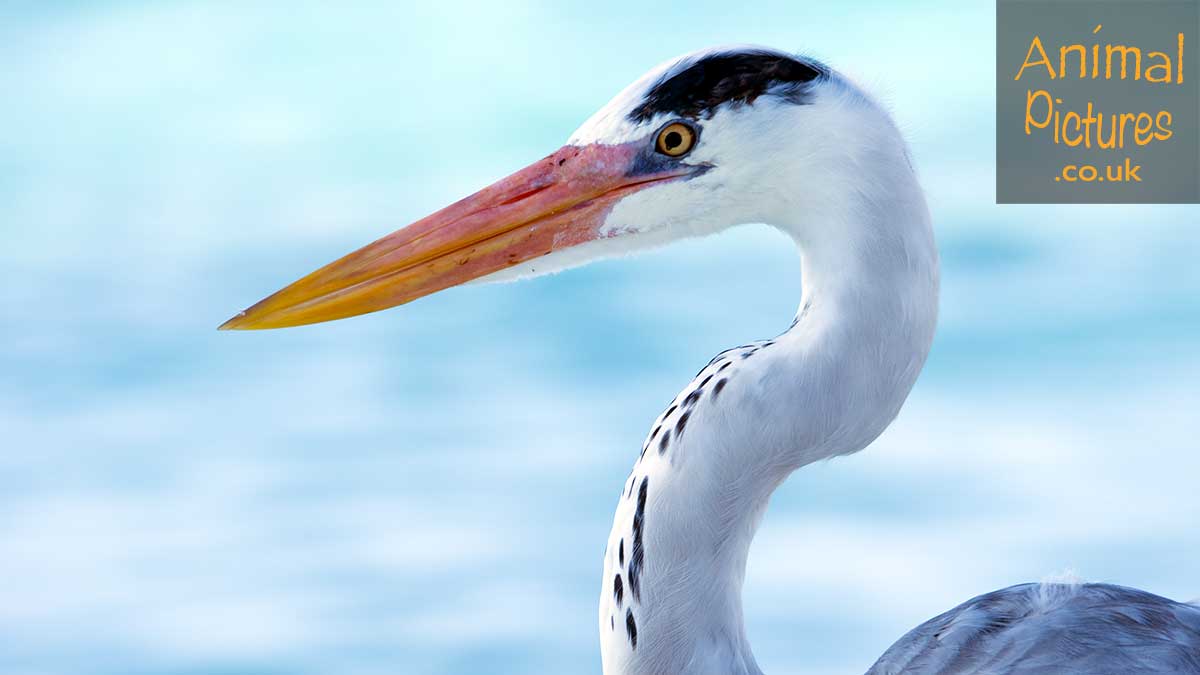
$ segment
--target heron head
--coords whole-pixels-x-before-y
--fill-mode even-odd
[[[385,309],[476,279],[501,280],[552,272],[599,258],[654,246],[682,237],[702,235],[733,224],[771,220],[777,204],[804,197],[803,162],[775,160],[819,154],[829,135],[806,125],[820,109],[821,87],[832,79],[830,71],[818,63],[764,48],[737,47],[705,50],[676,59],[654,69],[628,87],[582,125],[562,148],[488,187],[317,270],[263,300],[221,325],[222,330],[277,328],[328,321]],[[781,165],[791,174],[779,176]]]

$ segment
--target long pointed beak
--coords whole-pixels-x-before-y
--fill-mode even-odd
[[[393,307],[551,252],[601,238],[605,216],[620,198],[651,184],[689,175],[689,167],[646,161],[642,142],[617,145],[566,146],[549,156],[480,191],[352,253],[308,275],[264,299],[222,324],[220,330],[281,328],[335,320]]]

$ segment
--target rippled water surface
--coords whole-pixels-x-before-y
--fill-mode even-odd
[[[933,208],[943,261],[942,321],[932,357],[899,421],[866,453],[803,469],[779,491],[752,552],[746,592],[749,629],[761,666],[770,673],[860,673],[906,629],[976,593],[1069,570],[1183,599],[1200,596],[1197,426],[1200,226],[1195,207],[994,207],[991,6],[692,2],[685,11],[633,3],[413,7],[392,3],[10,3],[0,10],[0,87],[6,92],[0,132],[0,614],[0,671],[8,673],[599,673],[595,611],[602,551],[617,493],[655,415],[714,352],[786,328],[799,298],[799,262],[784,237],[758,226],[520,284],[465,287],[383,314],[303,330],[219,335],[220,321],[283,283],[548,153],[600,104],[655,62],[710,43],[755,42],[811,51],[879,90],[908,134]]]

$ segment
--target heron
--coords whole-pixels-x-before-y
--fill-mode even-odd
[[[603,673],[658,675],[678,673],[760,674],[744,628],[742,590],[750,546],[774,490],[794,471],[819,460],[855,453],[874,441],[898,414],[928,356],[938,319],[939,265],[930,214],[905,140],[887,110],[851,79],[817,60],[770,48],[738,45],[705,49],[669,61],[647,72],[589,118],[555,152],[481,190],[337,260],[264,299],[221,325],[223,329],[269,329],[323,322],[390,308],[468,281],[514,281],[752,223],[772,225],[793,241],[798,252],[802,291],[794,321],[779,335],[718,353],[657,417],[621,490],[604,558],[598,617]],[[876,660],[868,673],[1200,673],[1200,607],[1109,583],[1019,584],[973,598],[911,630]]]

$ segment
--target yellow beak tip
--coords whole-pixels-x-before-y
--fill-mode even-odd
[[[217,329],[218,331],[239,330],[246,329],[245,322],[246,312],[243,311],[221,324]]]

